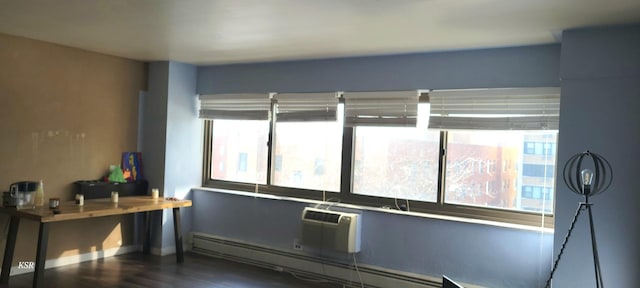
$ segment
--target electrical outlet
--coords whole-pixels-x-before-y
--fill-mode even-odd
[[[296,250],[303,250],[302,246],[299,240],[300,239],[294,239],[293,242],[293,249]]]

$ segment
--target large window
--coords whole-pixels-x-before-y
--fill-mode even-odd
[[[355,204],[403,209],[414,211],[504,221],[534,225],[540,222],[541,212],[546,223],[552,223],[555,176],[557,172],[555,160],[559,95],[558,89],[486,89],[484,90],[438,91],[421,94],[416,91],[367,92],[278,94],[270,98],[269,105],[253,104],[256,98],[263,102],[264,97],[247,96],[238,105],[228,108],[231,96],[203,98],[215,99],[215,109],[200,112],[209,120],[206,132],[208,152],[205,185],[249,191],[259,188],[264,193],[315,199],[330,199]],[[425,98],[430,102],[429,126],[420,125],[420,108]],[[219,109],[227,109],[220,114],[233,119],[215,119]],[[246,107],[261,109],[248,111]]]
[[[339,120],[331,122],[294,122],[276,123],[275,156],[274,170],[272,184],[279,186],[335,192],[340,192],[340,182],[342,142],[342,124]]]
[[[552,212],[552,200],[549,196],[541,197],[541,189],[545,189],[545,193],[550,194],[554,181],[554,163],[553,159],[538,158],[527,155],[526,146],[522,143],[531,143],[528,139],[548,139],[548,146],[555,145],[556,133],[552,132],[543,133],[537,132],[505,131],[449,131],[448,135],[446,165],[445,202],[449,203],[523,211],[544,211],[548,213]],[[491,168],[498,164],[504,165],[499,169]],[[520,187],[527,188],[520,192]],[[520,148],[524,146],[525,152]]]
[[[355,127],[355,133],[353,193],[366,195],[434,202],[437,198],[440,132],[434,131],[428,131],[424,129],[399,127]]]
[[[199,117],[203,119],[210,119],[210,131],[207,135],[208,150],[206,160],[209,164],[205,172],[209,171],[207,179],[244,183],[267,184],[268,142],[270,130],[269,114],[271,109],[271,102],[269,94],[216,94],[214,95],[199,95],[200,102]]]
[[[266,184],[267,177],[267,163],[269,122],[264,120],[213,120],[211,156],[210,178],[216,180],[232,181],[236,182]]]
[[[286,93],[275,95],[275,111],[274,156],[276,168],[273,173],[271,184],[275,186],[321,191],[340,192],[340,180],[342,143],[343,111],[340,106],[337,93]]]

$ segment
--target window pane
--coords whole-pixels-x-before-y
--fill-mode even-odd
[[[342,151],[342,120],[332,122],[276,122],[275,145],[275,167],[272,181],[274,185],[297,188],[340,192],[341,155]]]
[[[267,160],[267,153],[268,149],[267,145],[269,128],[269,122],[265,120],[213,120],[211,175],[211,179],[240,182],[266,184]]]
[[[437,188],[439,149],[439,132],[415,128],[381,127],[355,127],[355,133],[353,193],[357,194],[414,200],[435,202],[437,198]]]
[[[553,190],[555,171],[555,151],[543,151],[542,147],[555,147],[558,132],[486,131],[449,131],[448,136],[445,187],[445,202],[450,203],[526,211],[544,211],[548,213],[553,213]],[[474,169],[473,167],[498,164],[510,166],[497,169]],[[512,185],[496,185],[496,183],[515,183]]]

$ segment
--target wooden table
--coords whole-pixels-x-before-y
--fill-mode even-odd
[[[149,196],[129,196],[120,198],[118,203],[112,203],[110,198],[85,200],[84,206],[78,206],[72,201],[61,203],[59,209],[60,214],[56,214],[46,206],[33,209],[18,209],[10,207],[0,207],[0,212],[11,216],[9,229],[0,277],[0,284],[8,284],[20,219],[22,218],[39,222],[39,234],[33,282],[33,287],[43,287],[44,283],[43,278],[48,238],[49,224],[53,222],[65,221],[124,214],[145,212],[145,233],[143,247],[143,252],[148,254],[150,250],[150,212],[169,208],[173,209],[176,252],[177,263],[183,262],[183,252],[179,208],[192,206],[192,202],[188,200],[167,200],[162,198],[154,199]]]

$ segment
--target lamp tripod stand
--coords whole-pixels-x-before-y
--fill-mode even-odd
[[[549,288],[554,274],[577,221],[582,211],[587,210],[588,216],[592,249],[596,287],[599,288],[604,288],[600,266],[595,233],[592,209],[593,204],[589,202],[589,197],[603,192],[608,189],[612,182],[612,169],[608,161],[599,155],[588,150],[582,153],[579,153],[571,157],[564,166],[563,175],[564,182],[572,192],[584,196],[584,202],[579,202],[575,213],[567,234],[564,239],[559,253],[555,261],[550,275],[545,284],[545,288]],[[585,157],[590,157],[593,161],[593,166],[595,172],[587,168],[582,168],[583,161]]]

